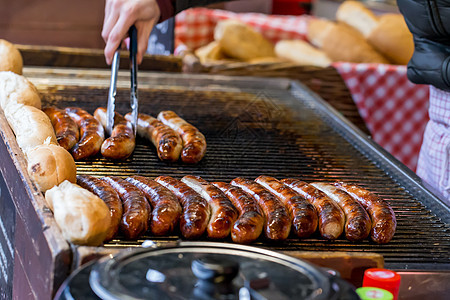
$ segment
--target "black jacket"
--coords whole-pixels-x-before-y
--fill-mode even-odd
[[[407,66],[407,77],[413,82],[419,84],[427,84],[432,85],[440,89],[450,92],[450,0],[397,0],[398,5],[414,38],[415,49],[412,57]]]

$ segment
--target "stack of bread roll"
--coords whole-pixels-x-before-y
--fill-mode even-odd
[[[40,190],[45,193],[45,197],[48,205],[53,211],[57,223],[61,229],[64,237],[69,241],[76,244],[97,245],[101,244],[106,236],[110,220],[110,213],[108,208],[102,200],[90,192],[76,185],[76,167],[75,162],[71,154],[58,144],[54,130],[49,118],[41,109],[41,99],[37,89],[26,77],[22,76],[23,59],[20,53],[14,45],[4,40],[0,40],[0,107],[4,114],[8,123],[15,134],[16,140],[27,161],[27,169],[31,178]]]
[[[309,19],[307,37],[308,41],[300,40],[281,40],[274,45],[264,38],[262,34],[253,30],[250,26],[235,20],[220,21],[215,28],[214,41],[207,45],[196,50],[195,54],[203,64],[215,63],[224,63],[232,61],[240,61],[248,63],[275,62],[289,62],[299,65],[308,65],[322,67],[327,67],[333,62],[376,63],[406,65],[412,55],[414,47],[412,36],[401,14],[385,14],[378,16],[358,1],[345,1],[340,5],[336,15],[336,21],[317,18]]]

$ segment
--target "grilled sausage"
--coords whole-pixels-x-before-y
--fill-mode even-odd
[[[265,227],[264,229],[266,237],[272,240],[285,240],[289,235],[291,227],[291,219],[284,205],[274,196],[259,184],[253,181],[242,178],[236,178],[230,182],[233,185],[241,188],[245,192],[255,199],[262,209],[265,215]]]
[[[299,194],[273,177],[261,175],[255,181],[261,185],[278,198],[287,208],[292,221],[292,227],[296,235],[302,238],[307,237],[314,233],[317,227],[318,222],[318,218],[316,210],[312,204]]]
[[[115,112],[113,129],[110,137],[106,139],[103,143],[101,147],[101,152],[104,157],[112,159],[125,159],[130,156],[133,152],[135,147],[135,137],[131,123],[126,120],[123,116],[116,112]],[[101,124],[105,129],[107,120],[106,112],[107,112],[106,108],[100,107],[94,111],[94,116]]]
[[[368,237],[372,226],[371,221],[365,209],[355,200],[349,195],[345,192],[330,184],[321,182],[316,182],[311,184],[326,194],[327,196],[338,204],[344,212],[346,218],[345,229],[345,234],[347,239],[351,241],[355,241],[362,240]]]
[[[77,175],[77,184],[93,193],[103,200],[109,208],[111,217],[111,225],[106,236],[105,240],[111,240],[117,233],[122,217],[123,211],[122,202],[118,194],[109,184],[104,181],[92,176],[88,175]]]
[[[149,115],[140,113],[138,114],[137,127],[137,131],[138,135],[151,141],[156,148],[158,156],[161,160],[166,161],[176,161],[179,159],[182,148],[182,141],[180,136],[171,128],[155,118]],[[127,120],[131,121],[131,113],[124,115]]]
[[[211,217],[207,229],[208,237],[214,239],[222,239],[229,236],[232,226],[237,219],[238,213],[236,209],[228,198],[223,194],[221,190],[200,177],[197,176],[187,175],[180,180],[183,182],[201,196],[208,202],[211,209]]]
[[[75,121],[63,110],[53,107],[48,107],[43,110],[47,115],[50,119],[53,127],[55,131],[56,137],[59,145],[68,151],[72,149],[79,140],[79,130],[77,125]]]
[[[180,229],[183,236],[188,239],[194,239],[199,237],[206,231],[210,218],[210,210],[208,202],[199,195],[184,183],[178,180],[168,176],[160,176],[154,180],[168,189],[177,196],[178,199],[182,206],[183,210],[182,216],[180,220]]]
[[[323,238],[330,239],[330,240],[337,239],[342,234],[345,221],[345,216],[339,206],[324,193],[313,186],[296,179],[283,179],[282,182],[307,199],[311,203],[314,205],[317,211],[319,220],[319,230]]]
[[[153,208],[152,211],[151,230],[154,235],[159,236],[165,235],[171,233],[178,225],[182,210],[181,206],[176,196],[169,190],[155,181],[143,176],[133,176],[126,179],[126,180],[134,185],[142,191],[147,198]]]
[[[206,140],[204,136],[198,129],[181,118],[173,111],[163,111],[159,113],[158,118],[159,120],[170,127],[174,130],[181,136],[183,143],[183,147],[182,151],[181,156],[182,161],[186,163],[198,163],[204,156],[206,152]]]
[[[346,192],[360,203],[367,211],[372,221],[371,237],[373,241],[379,244],[383,244],[387,243],[391,240],[395,233],[397,223],[396,221],[396,217],[392,209],[388,203],[380,198],[375,194],[363,188],[356,185],[349,184],[342,182],[337,182],[333,184],[340,189]]]
[[[151,213],[151,208],[147,200],[142,192],[137,187],[121,178],[113,176],[109,176],[101,178],[115,189],[121,198],[123,205],[123,214],[120,226],[121,231],[122,231],[127,239],[135,239],[148,230]]]
[[[74,107],[65,108],[65,112],[75,121],[78,126],[80,130],[80,139],[76,145],[72,148],[71,152],[75,160],[79,160],[84,159],[97,154],[100,150],[102,144],[104,140],[104,130],[101,124],[90,114],[86,111],[80,108]]]
[[[234,224],[231,230],[231,237],[234,242],[244,244],[248,244],[256,240],[261,235],[264,224],[264,214],[259,206],[253,198],[249,196],[240,188],[223,182],[214,182],[213,185],[220,189],[237,209],[239,213],[239,217]]]

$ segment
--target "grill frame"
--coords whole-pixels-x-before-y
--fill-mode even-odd
[[[273,91],[273,95],[283,97],[289,95],[289,102],[295,106],[295,101],[302,101],[310,109],[320,116],[321,120],[333,128],[343,138],[351,144],[363,156],[385,172],[397,184],[405,189],[418,202],[415,208],[409,208],[412,215],[417,214],[413,209],[418,209],[419,219],[423,218],[422,222],[440,227],[443,240],[442,245],[436,244],[436,248],[450,249],[450,232],[448,224],[450,220],[450,210],[442,201],[423,186],[419,177],[399,162],[385,150],[371,140],[361,131],[339,114],[336,110],[301,83],[285,79],[273,78],[236,77],[218,76],[165,74],[140,73],[140,91],[148,89],[161,89],[170,88],[176,91],[187,90],[191,92],[244,93],[257,94],[262,89]],[[317,237],[299,242],[288,241],[289,245],[284,244],[274,245],[259,241],[254,246],[266,247],[275,250],[285,250],[352,251],[369,251],[392,254],[398,252],[405,257],[397,262],[387,259],[385,266],[396,269],[446,269],[450,267],[450,260],[446,263],[439,262],[433,263],[408,263],[415,258],[408,256],[408,247],[404,248],[396,242],[396,236],[389,245],[375,245],[368,241],[361,242],[355,249],[355,245],[340,239],[333,244]],[[55,70],[51,73],[46,72],[44,77],[40,69],[33,69],[27,76],[40,87],[41,91],[50,93],[58,89],[56,83],[62,84],[62,90],[68,90],[67,86],[104,88],[108,86],[109,72],[103,71],[87,71],[79,72],[71,70]],[[136,247],[148,237],[163,244],[178,239],[178,235],[161,239],[146,236],[133,243],[116,239],[104,247],[109,248]],[[174,175],[178,178],[186,174],[193,174],[203,176],[208,180],[208,175],[192,166],[183,166],[180,170],[175,166],[172,173],[167,175]],[[413,244],[420,243],[420,224],[412,228],[414,232],[403,232],[404,235],[413,233],[418,237],[405,243]],[[122,72],[119,77],[118,88],[128,88],[128,74]],[[90,173],[97,176],[96,171],[91,172],[89,164],[92,162],[78,163],[82,174]],[[137,174],[132,169],[128,174],[119,166],[116,171],[110,170],[111,174],[123,176]],[[423,251],[429,252],[433,261],[433,247],[427,244]],[[401,225],[404,220],[399,218],[399,235],[403,230]],[[309,174],[310,178],[318,178],[321,172],[317,174]],[[396,195],[388,188],[382,193]],[[152,171],[143,171],[145,176]],[[108,163],[115,166],[122,163]],[[313,248],[308,248],[312,244],[317,245]],[[118,104],[119,112],[122,107]],[[139,150],[144,152],[147,148]],[[161,171],[159,175],[166,174]],[[223,179],[214,177],[215,180]]]

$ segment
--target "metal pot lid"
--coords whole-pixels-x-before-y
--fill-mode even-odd
[[[98,296],[103,299],[261,299],[331,299],[333,292],[329,277],[321,270],[301,260],[275,252],[254,247],[233,244],[204,242],[180,242],[173,245],[122,252],[117,255],[105,257],[93,266],[89,279],[91,287]]]

